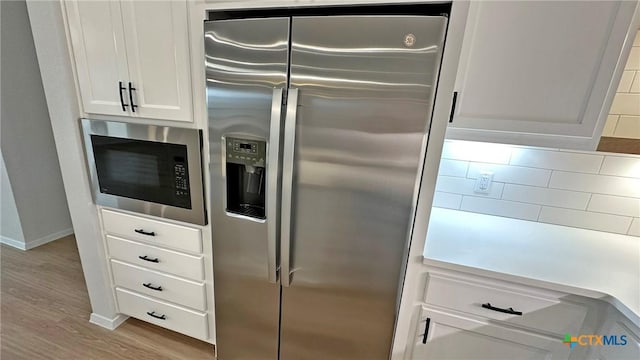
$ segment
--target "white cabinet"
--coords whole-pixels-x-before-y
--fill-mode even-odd
[[[572,352],[571,348],[562,342],[565,333],[578,334],[583,327],[588,310],[585,304],[567,301],[567,294],[471,275],[432,269],[427,275],[427,285],[423,304],[413,333],[415,337],[409,341],[407,359],[567,359]]]
[[[205,340],[208,338],[209,334],[206,314],[194,311],[169,303],[161,301],[136,293],[118,287],[115,291],[118,304],[121,312],[139,319],[200,339]]]
[[[188,26],[186,1],[75,1],[66,3],[67,18],[84,112],[95,114],[115,115],[181,121],[192,121],[192,107]]]
[[[445,312],[427,307],[423,307],[417,331],[417,335],[411,359],[419,360],[426,359],[485,359],[489,360],[506,359],[566,359],[570,349],[557,339],[549,337],[508,328],[490,322]]]
[[[590,347],[591,352],[588,357],[589,358],[604,360],[613,360],[640,359],[640,329],[614,308],[609,305],[605,311],[605,322],[597,334],[602,335],[607,337],[607,339],[602,339],[602,344]]]
[[[596,148],[617,82],[612,77],[621,75],[620,66],[623,66],[636,30],[631,24],[637,2],[604,1],[600,2],[584,1],[519,1],[515,2],[483,1],[471,2],[455,89],[457,96],[453,119],[447,132],[447,138],[592,150]]]
[[[209,336],[214,333],[212,301],[211,294],[207,284],[211,284],[211,278],[205,275],[202,236],[201,229],[172,223],[150,218],[102,208],[100,212],[112,287],[119,312],[206,341],[211,341]]]

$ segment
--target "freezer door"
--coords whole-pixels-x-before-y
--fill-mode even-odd
[[[317,359],[385,359],[389,357],[396,315],[396,305],[416,195],[418,175],[424,158],[425,141],[429,126],[447,22],[445,17],[407,16],[330,16],[326,17],[294,17],[292,21],[292,40],[289,99],[284,140],[282,238],[283,274],[290,273],[290,285],[283,277],[280,360]],[[286,160],[292,150],[293,162],[289,173]],[[298,89],[296,109],[292,105],[296,100],[292,89]],[[290,210],[286,203],[290,195]]]
[[[282,90],[287,83],[289,17],[264,19],[232,20],[205,22],[205,47],[210,160],[210,172],[216,331],[218,359],[224,360],[247,359],[277,359],[278,351],[280,288],[277,277],[278,200],[279,148],[282,97]]]

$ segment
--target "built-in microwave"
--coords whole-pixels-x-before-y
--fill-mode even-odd
[[[202,131],[195,129],[191,129],[96,120],[82,119],[81,121],[94,198],[96,204],[202,225],[206,225],[207,219],[205,208],[202,167]]]

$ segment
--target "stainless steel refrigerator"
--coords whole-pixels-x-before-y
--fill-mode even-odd
[[[447,25],[447,15],[426,16],[402,15],[355,15],[331,16],[327,14],[214,20],[205,22],[205,51],[210,152],[210,171],[217,352],[220,360],[253,359],[299,360],[304,359],[384,359],[389,358],[407,257],[410,236]]]

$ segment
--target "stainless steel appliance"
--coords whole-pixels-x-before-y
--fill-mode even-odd
[[[448,20],[440,4],[435,15],[361,15],[295,14],[295,10],[272,10],[268,13],[211,13],[204,26],[208,107],[217,352],[220,360],[251,359],[388,359],[390,353],[419,184]],[[429,14],[431,7],[421,7],[418,13]]]
[[[204,199],[201,152],[202,152],[202,138],[200,130],[96,120],[81,119],[85,147],[93,189],[94,199],[96,204],[153,215],[186,222],[203,225],[207,222]]]

